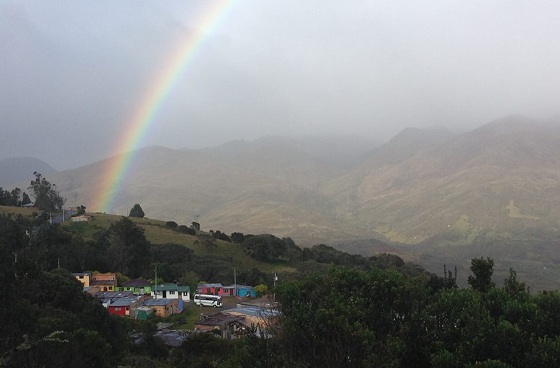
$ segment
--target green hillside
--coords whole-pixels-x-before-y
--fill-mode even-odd
[[[193,250],[196,255],[200,257],[211,258],[221,258],[226,257],[230,259],[230,263],[240,271],[256,268],[264,272],[295,272],[294,268],[282,263],[272,264],[258,261],[250,257],[241,247],[232,245],[232,243],[216,239],[214,245],[210,247],[204,245],[204,240],[212,236],[206,231],[200,231],[196,236],[181,233],[166,227],[166,221],[143,218],[126,217],[140,226],[144,230],[144,234],[147,240],[155,247],[162,244],[166,244],[170,243],[183,245]],[[88,239],[92,239],[97,232],[109,229],[112,224],[120,220],[122,216],[95,213],[89,215],[93,217],[93,220],[88,222],[67,222],[63,225],[68,231],[79,234]]]
[[[93,271],[120,272],[126,276],[153,279],[155,265],[159,267],[158,281],[187,283],[194,289],[199,281],[229,283],[234,283],[234,272],[237,277],[237,282],[252,285],[265,284],[272,288],[274,274],[283,280],[296,279],[307,273],[326,269],[332,265],[343,265],[367,268],[374,265],[385,268],[400,269],[409,274],[415,274],[424,272],[420,267],[408,264],[398,257],[382,253],[371,257],[352,255],[324,245],[319,245],[309,248],[301,248],[289,238],[280,238],[270,234],[248,234],[236,233],[242,237],[235,242],[226,234],[217,229],[201,229],[193,235],[181,231],[181,227],[186,228],[188,224],[175,224],[175,229],[168,224],[175,222],[95,213],[88,213],[90,221],[78,222],[66,221],[59,226],[43,228],[40,222],[47,223],[49,219],[35,218],[37,210],[0,206],[0,214],[21,217],[27,225],[29,234],[39,230],[46,233],[40,238],[48,243],[44,263],[47,268],[57,265],[73,272]],[[131,268],[112,259],[120,254],[119,249],[129,247],[126,252],[132,252],[136,244],[147,243],[146,257],[130,253],[131,258],[137,257],[141,268]],[[390,248],[381,246],[380,251]]]

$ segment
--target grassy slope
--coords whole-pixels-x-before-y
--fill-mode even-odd
[[[271,264],[260,262],[248,256],[242,248],[231,243],[218,240],[216,247],[206,248],[201,242],[197,242],[197,237],[177,232],[165,227],[165,221],[143,218],[130,218],[144,228],[146,239],[155,245],[169,243],[181,244],[190,248],[199,256],[211,256],[222,257],[225,255],[231,257],[240,270],[249,269],[254,267],[264,272],[270,272],[274,271],[283,272],[291,272],[295,270],[287,265]],[[122,216],[96,213],[92,215],[94,219],[89,222],[81,222],[75,223],[67,222],[63,225],[85,238],[90,238],[98,231],[109,228],[111,224],[121,219]],[[13,214],[27,216],[32,216],[36,209],[12,207],[0,206],[0,214]],[[207,235],[203,230],[201,236]]]
[[[36,212],[36,210],[32,208],[12,207],[4,206],[0,206],[0,214],[12,214],[26,216],[32,217],[33,212]]]

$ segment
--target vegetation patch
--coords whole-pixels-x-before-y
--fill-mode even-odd
[[[539,217],[535,216],[521,214],[521,210],[517,207],[515,206],[514,201],[515,200],[511,199],[506,209],[510,210],[508,216],[511,218],[527,219],[534,220],[539,220]]]

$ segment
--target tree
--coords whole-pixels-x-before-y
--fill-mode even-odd
[[[21,205],[26,205],[31,203],[31,199],[30,198],[26,192],[23,192],[22,196]]]
[[[177,227],[177,231],[183,233],[191,235],[196,235],[196,230],[191,227],[189,227],[185,225],[180,225]]]
[[[493,272],[494,261],[488,257],[486,259],[482,258],[476,258],[471,260],[471,265],[470,270],[475,274],[468,277],[468,284],[475,290],[482,292],[487,292],[494,284],[491,279]]]
[[[517,279],[516,271],[511,268],[510,268],[509,272],[509,276],[508,278],[504,280],[504,289],[509,293],[513,295],[517,295],[525,292],[526,291],[526,287],[525,283],[519,282]]]
[[[65,200],[59,193],[55,184],[52,184],[48,181],[38,172],[34,172],[35,180],[32,180],[28,189],[31,189],[35,198],[35,206],[43,211],[52,212],[60,211],[64,204]]]
[[[231,239],[227,234],[223,233],[219,230],[214,231],[210,230],[211,235],[216,239],[225,241],[230,242],[231,242]]]
[[[22,203],[21,202],[20,198],[21,192],[20,188],[17,188],[17,187],[11,191],[11,198],[10,205],[13,206],[18,206]]]
[[[31,224],[21,217],[17,219],[2,215],[0,219],[0,302],[2,309],[0,324],[4,330],[0,338],[0,366],[13,367],[54,366],[91,367],[115,367],[118,350],[114,346],[123,347],[126,343],[126,336],[115,319],[110,316],[105,308],[83,291],[83,286],[68,272],[62,269],[55,269],[49,272],[41,270],[41,259],[36,257],[43,255],[43,250],[54,246],[49,242],[55,238],[43,238],[41,233],[29,236],[26,232]],[[59,236],[54,245],[66,242]],[[58,230],[60,227],[41,226],[35,230],[42,228],[53,228]]]
[[[135,223],[126,217],[122,217],[120,221],[113,223],[108,231],[108,238],[109,246],[107,252],[112,272],[120,272],[134,278],[141,276],[148,268],[150,261],[150,244],[146,239],[144,235],[144,230]]]
[[[167,221],[166,223],[166,227],[171,229],[175,229],[179,226],[178,225],[175,221]]]
[[[245,239],[243,244],[247,253],[254,258],[261,261],[272,261],[276,260],[285,253],[287,246],[284,241],[271,234],[261,234]]]
[[[77,207],[77,215],[81,215],[85,214],[86,207],[83,205],[81,205]]]
[[[264,284],[259,284],[254,287],[255,291],[257,292],[259,296],[265,295],[268,291],[268,286]]]
[[[281,355],[285,358],[288,366],[326,367],[427,367],[429,358],[430,332],[425,323],[429,320],[424,313],[428,295],[420,279],[409,279],[394,271],[388,272],[373,268],[366,272],[344,267],[334,267],[326,274],[313,274],[296,281],[285,282],[278,286],[277,295],[282,313],[281,327],[272,333],[279,339]]]
[[[129,217],[143,218],[146,215],[139,204],[135,204],[131,210],[130,209]]]
[[[232,234],[231,232],[230,238],[233,243],[241,243],[244,241],[245,237],[243,233],[239,232],[233,232]]]

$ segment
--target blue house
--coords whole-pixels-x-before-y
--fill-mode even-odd
[[[256,297],[257,295],[257,293],[253,287],[245,285],[236,285],[237,292],[237,296],[242,297]]]

